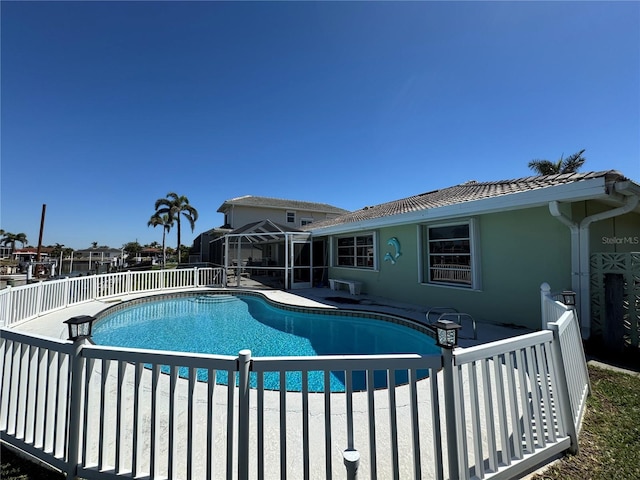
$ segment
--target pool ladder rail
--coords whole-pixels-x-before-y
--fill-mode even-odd
[[[463,320],[469,320],[471,323],[473,331],[473,340],[477,340],[477,328],[475,319],[469,314],[461,312],[452,307],[432,307],[425,314],[427,324],[432,325],[439,320],[451,320],[463,326]],[[431,321],[432,315],[438,315],[435,321]]]

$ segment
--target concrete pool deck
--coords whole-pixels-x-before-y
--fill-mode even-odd
[[[277,290],[230,288],[225,289],[190,288],[182,290],[203,293],[211,290],[238,293],[245,291],[256,291],[277,302],[294,306],[368,311],[396,315],[423,323],[429,307],[395,302],[383,298],[366,295],[351,296],[348,292],[334,291],[327,288],[313,288],[288,292]],[[63,339],[68,335],[64,320],[77,315],[95,315],[108,308],[121,303],[150,295],[137,294],[120,296],[100,301],[91,301],[14,325],[14,330]],[[264,391],[265,428],[264,439],[265,478],[281,478],[280,465],[280,394],[276,391]],[[287,466],[290,478],[300,478],[302,463],[301,417],[303,410],[300,393],[290,392],[286,394],[286,422]],[[389,437],[389,400],[384,390],[375,392],[375,416],[381,420],[377,426],[377,478],[391,478],[392,472]],[[332,394],[332,434],[330,455],[333,463],[333,478],[347,478],[341,455],[347,443],[344,421],[346,407],[344,394]],[[360,392],[353,395],[354,429],[353,434],[361,448],[361,463],[363,478],[369,461],[367,450],[369,431],[368,420],[369,416],[366,392]],[[309,399],[310,452],[324,452],[324,399],[322,394],[312,394]],[[463,347],[528,333],[528,330],[478,323],[478,338],[473,341],[469,326],[465,325],[460,343]],[[403,432],[409,432],[411,420],[409,389],[405,386],[396,387],[397,401],[397,422]],[[411,436],[405,433],[400,436],[397,450],[400,456],[401,478],[413,478]],[[206,390],[204,385],[196,385],[194,419],[196,425],[206,424]],[[215,445],[226,445],[226,436],[224,409],[216,407]],[[435,474],[430,445],[422,444],[423,478],[433,478]],[[250,443],[252,449],[257,448],[256,414],[256,390],[250,391],[251,403],[251,420]],[[418,387],[419,404],[426,412],[429,408],[430,388],[428,381],[420,381]],[[311,456],[311,478],[325,478],[323,455]],[[97,406],[102,370],[97,367],[94,379],[95,387],[90,390],[92,403]],[[226,404],[226,386],[220,384],[216,388],[214,405],[222,407]],[[198,430],[195,434],[195,450],[206,444],[206,431]],[[180,419],[178,436],[185,431],[186,410],[176,410],[176,418]],[[431,418],[425,416],[420,418],[420,431],[432,432]],[[148,425],[151,407],[139,410],[141,425]],[[185,443],[176,439],[176,458],[184,458]],[[186,381],[179,381],[178,397],[187,398]],[[161,398],[168,398],[168,388],[165,377],[160,383]],[[150,391],[150,373],[145,371],[142,391]],[[108,413],[105,424],[110,427],[116,423],[114,413]],[[105,457],[111,458],[116,448],[115,442],[109,444]],[[193,473],[193,478],[205,478],[200,464]],[[112,368],[105,383],[114,386],[115,374]],[[132,372],[128,370],[125,386],[133,386]],[[88,441],[93,456],[97,450],[97,440]],[[157,412],[158,418],[165,416],[167,406],[161,405]],[[224,465],[225,448],[214,460]],[[253,459],[249,478],[257,478]],[[124,447],[124,464],[131,452]],[[127,405],[131,402],[131,392],[122,402]],[[162,455],[167,448],[162,440]],[[128,410],[122,414],[128,419],[130,414]],[[182,470],[186,467],[181,463],[177,468]],[[101,416],[92,416],[96,423]],[[98,431],[95,424],[91,431]]]
[[[334,308],[390,314],[406,318],[425,324],[425,314],[432,307],[392,301],[386,298],[362,294],[355,296],[340,290],[335,291],[328,288],[312,288],[288,291],[253,288],[216,288],[203,287],[167,291],[166,293],[189,291],[206,293],[208,291],[225,291],[230,293],[257,292],[276,302],[294,306],[321,308]],[[160,295],[156,293],[146,293],[116,296],[99,301],[91,301],[47,314],[27,321],[16,323],[11,327],[17,330],[55,338],[66,339],[67,330],[64,320],[79,315],[96,315],[102,311],[115,305],[139,298]],[[460,335],[459,346],[466,347],[511,337],[531,332],[527,329],[506,325],[482,323],[477,323],[477,339],[473,339],[470,323],[465,320]]]

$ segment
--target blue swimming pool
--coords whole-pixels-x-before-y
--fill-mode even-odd
[[[439,350],[432,338],[410,327],[361,315],[355,316],[308,313],[277,308],[258,295],[199,295],[155,300],[137,304],[100,318],[94,327],[93,339],[97,344],[115,346],[236,356],[240,350],[250,349],[253,357],[270,356],[301,356],[402,353],[437,354]],[[323,391],[323,372],[309,372],[309,390]],[[288,372],[285,386],[289,390],[300,390],[301,372]],[[332,372],[331,391],[344,391],[344,373]],[[279,373],[265,374],[265,389],[279,389]],[[376,387],[383,387],[386,382],[386,372],[376,372]],[[365,382],[363,374],[354,376],[354,388],[361,388]],[[227,373],[219,371],[215,380],[227,384]],[[397,372],[398,382],[406,382],[407,372]],[[198,376],[207,374],[203,370]]]

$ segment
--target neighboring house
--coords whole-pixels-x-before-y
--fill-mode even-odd
[[[108,247],[98,247],[73,251],[74,262],[88,262],[87,266],[87,270],[92,270],[99,267],[99,265],[103,265],[103,268],[120,266],[122,263],[122,250]]]
[[[17,249],[12,252],[11,256],[13,260],[18,262],[18,269],[23,272],[25,272],[28,264],[36,262],[38,255],[37,248],[31,247],[25,247],[27,248]],[[52,247],[42,247],[40,254],[40,262],[48,262],[50,253],[52,251]]]
[[[247,195],[224,201],[217,211],[224,214],[224,228],[237,229],[250,223],[257,222],[267,219],[274,223],[293,229],[297,229],[311,223],[334,218],[350,212],[346,210],[322,203],[288,200]]]
[[[327,204],[247,195],[224,201],[217,211],[224,214],[224,223],[222,227],[209,230],[199,235],[194,241],[190,258],[190,263],[203,262],[222,264],[220,247],[220,243],[216,241],[216,246],[212,246],[215,240],[234,230],[256,223],[268,220],[283,230],[290,231],[296,231],[303,226],[319,221],[335,218],[349,211]]]
[[[616,171],[531,177],[493,182],[470,182],[370,207],[303,227],[311,233],[315,245],[323,238],[328,250],[328,277],[362,282],[362,292],[427,307],[448,306],[473,315],[478,321],[512,324],[535,329],[540,328],[540,285],[547,281],[555,292],[568,289],[577,291],[579,312],[584,338],[590,337],[592,326],[596,335],[605,335],[603,290],[607,272],[618,272],[626,278],[624,298],[627,322],[631,325],[626,334],[633,336],[638,346],[640,282],[640,252],[640,236],[640,186]],[[605,265],[596,272],[591,266],[593,262]],[[592,309],[598,317],[590,320]]]
[[[162,248],[145,247],[138,252],[137,256],[132,259],[135,263],[149,262],[153,265],[157,265],[162,263],[163,255]]]
[[[12,251],[12,248],[10,244],[4,245],[0,244],[0,259],[9,259],[11,255]]]
[[[217,239],[222,237],[232,229],[227,228],[214,228],[200,234],[196,237],[190,250],[189,261],[190,264],[195,264],[200,263],[221,265],[221,253],[214,249],[212,242]]]

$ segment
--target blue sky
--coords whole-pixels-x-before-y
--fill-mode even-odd
[[[200,215],[194,234],[183,227],[183,243],[190,244],[194,235],[224,223],[217,209],[226,199],[248,194],[327,203],[351,210],[465,182],[518,178],[532,174],[526,164],[533,158],[557,159],[585,148],[587,161],[582,171],[618,170],[636,181],[640,180],[640,2],[10,2],[0,2],[1,29],[1,161],[0,228],[13,233],[26,233],[30,244],[37,246],[42,205],[47,205],[43,243],[86,249],[93,242],[118,248],[131,240],[145,244],[163,239],[161,230],[146,227],[156,200],[171,192],[187,196]],[[175,229],[169,233],[168,244],[175,246]]]

